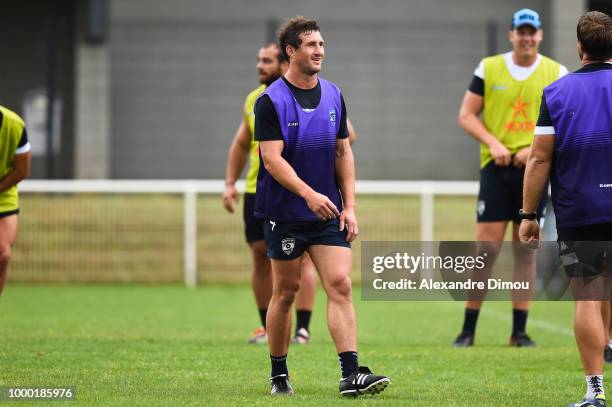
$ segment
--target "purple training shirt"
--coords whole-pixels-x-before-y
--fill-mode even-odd
[[[336,158],[335,153],[338,130],[342,117],[341,93],[336,85],[319,77],[321,88],[321,98],[318,106],[313,109],[303,109],[296,100],[284,80],[278,80],[268,87],[262,95],[268,95],[276,110],[284,141],[282,156],[295,170],[299,178],[316,191],[328,197],[341,212],[342,208],[341,196],[336,179]],[[266,170],[264,165],[260,165],[257,184],[256,200],[254,213],[256,217],[285,222],[317,221],[317,217],[308,207],[304,199],[283,187]]]
[[[612,222],[612,69],[583,69],[564,77],[545,88],[544,92],[546,105],[555,133],[555,142],[551,178],[552,199],[558,228],[567,228],[608,222]]]

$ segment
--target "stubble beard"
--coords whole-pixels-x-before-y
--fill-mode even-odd
[[[266,77],[261,83],[267,86],[269,86],[281,76],[280,71],[279,73],[273,74]]]
[[[309,76],[313,76],[319,73],[321,69],[312,68],[310,65],[311,64],[305,64],[302,68],[301,70],[304,75]]]

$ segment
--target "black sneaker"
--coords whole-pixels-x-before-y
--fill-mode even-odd
[[[357,371],[346,378],[341,379],[339,386],[339,391],[342,396],[350,396],[357,397],[358,395],[371,394],[376,394],[382,392],[387,387],[390,382],[390,379],[384,376],[372,374],[369,368],[364,366],[360,366]]]
[[[283,374],[270,378],[271,384],[271,395],[275,396],[278,395],[293,395],[293,389],[289,381],[289,375]]]
[[[470,347],[474,345],[474,334],[473,332],[463,331],[457,337],[454,341],[453,344],[454,347]]]
[[[611,347],[609,343],[605,348],[604,351],[604,358],[605,362],[610,363],[612,363],[612,345]]]
[[[513,336],[510,337],[509,345],[515,347],[535,347],[536,343],[525,333],[518,333],[517,335]]]

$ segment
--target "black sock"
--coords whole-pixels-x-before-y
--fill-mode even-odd
[[[262,326],[265,328],[266,324],[267,312],[267,308],[262,308],[264,309],[259,309],[260,318]]]
[[[274,356],[270,354],[271,366],[272,366],[271,377],[274,377],[280,375],[288,375],[287,364],[286,366],[287,355],[279,356]]]
[[[476,327],[477,322],[479,314],[479,309],[475,309],[465,308],[464,322],[462,332],[475,333]]]
[[[528,314],[528,311],[526,310],[513,309],[513,317],[512,336],[516,336],[517,334],[526,332],[526,326]]]
[[[358,356],[357,352],[347,351],[338,354],[342,373],[342,378],[345,378],[349,376],[353,373],[358,370]]]
[[[311,310],[303,309],[296,309],[297,322],[296,325],[296,335],[297,333],[298,329],[303,328],[309,331],[309,324],[312,312]]]

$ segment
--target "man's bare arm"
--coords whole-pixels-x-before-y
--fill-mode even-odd
[[[464,130],[467,133],[479,142],[488,146],[496,165],[505,166],[511,164],[511,155],[508,149],[493,135],[487,130],[480,118],[480,114],[484,106],[484,98],[481,96],[468,90],[465,94],[462,102],[459,114],[459,124]]]
[[[535,212],[546,187],[549,179],[554,149],[554,135],[538,135],[535,136],[527,162],[524,179],[523,194],[523,210],[526,212]]]
[[[240,175],[247,161],[251,142],[251,136],[249,128],[245,118],[243,117],[232,142],[229,149],[226,168],[225,185],[225,190],[223,194],[223,205],[228,212],[233,213],[235,203],[239,201],[239,196],[235,187],[235,183]]]
[[[351,242],[358,236],[358,226],[355,211],[356,202],[355,195],[355,173],[354,158],[350,144],[349,139],[337,139],[336,146],[336,174],[343,201],[343,210],[340,216],[340,230],[344,229],[345,223],[348,229],[347,241]]]
[[[523,211],[530,213],[536,212],[538,204],[544,191],[548,183],[554,150],[554,135],[537,135],[534,139],[527,162],[524,179],[523,194]],[[540,229],[537,221],[533,221],[523,220],[520,225],[519,232],[519,239],[523,242],[531,242],[538,241]]]
[[[31,156],[31,152],[24,153],[15,155],[12,169],[0,180],[0,192],[4,192],[29,176],[30,170]]]
[[[246,163],[250,149],[251,141],[252,137],[246,120],[243,118],[236,132],[233,140],[229,148],[225,179],[226,183],[234,184],[236,182]]]
[[[348,139],[351,146],[353,145],[356,139],[356,133],[353,125],[349,118],[347,116],[347,121]]]

